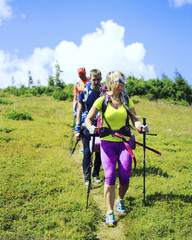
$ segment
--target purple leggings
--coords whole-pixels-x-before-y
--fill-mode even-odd
[[[128,185],[129,183],[129,179],[131,171],[132,165],[132,159],[130,155],[123,142],[119,142],[105,141],[101,140],[101,160],[105,175],[105,184],[110,185],[115,185],[116,179],[116,164],[118,161],[119,177],[119,181],[121,185]],[[132,145],[129,141],[129,143],[132,148]]]

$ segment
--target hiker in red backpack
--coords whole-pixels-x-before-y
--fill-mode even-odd
[[[81,92],[82,92],[84,88],[86,83],[91,80],[89,79],[91,78],[87,78],[86,73],[86,71],[84,67],[82,67],[77,70],[79,78],[80,78],[79,82],[78,82],[74,85],[73,96],[74,94],[73,105],[73,115],[76,116],[77,110],[78,97]]]
[[[108,96],[102,96],[95,101],[92,107],[89,112],[85,121],[85,125],[91,134],[98,132],[98,127],[93,126],[92,122],[96,115],[100,111],[102,117],[103,125],[102,131],[102,135],[100,135],[101,143],[100,148],[102,165],[104,170],[105,176],[104,194],[107,208],[106,221],[106,226],[116,226],[115,218],[113,210],[115,198],[116,167],[116,164],[118,161],[119,182],[117,190],[118,195],[115,204],[117,208],[117,214],[124,214],[126,212],[123,199],[128,189],[130,176],[132,165],[132,158],[130,153],[126,147],[122,139],[112,133],[120,133],[126,138],[130,139],[131,134],[130,131],[130,125],[126,126],[128,115],[131,119],[134,126],[140,131],[148,132],[148,125],[143,126],[141,122],[137,118],[133,102],[128,97],[125,93],[125,84],[126,82],[125,77],[122,73],[117,71],[113,71],[108,73],[106,77],[106,83],[108,91]],[[105,99],[107,99],[107,104],[106,109],[103,116],[102,113],[102,109]],[[132,148],[132,142],[128,141],[130,148]],[[128,98],[128,101],[125,99]]]

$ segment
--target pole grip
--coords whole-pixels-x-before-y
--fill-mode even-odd
[[[143,117],[143,124],[145,127],[146,123],[146,117]]]

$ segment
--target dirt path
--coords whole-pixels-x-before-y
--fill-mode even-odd
[[[95,236],[96,234],[98,240],[122,240],[126,239],[124,236],[123,231],[124,233],[123,226],[123,219],[120,217],[115,212],[115,219],[117,222],[117,226],[115,227],[108,227],[105,225],[106,213],[106,209],[105,202],[103,194],[103,192],[104,178],[102,182],[103,183],[98,184],[94,183],[92,183],[92,188],[90,194],[93,196],[94,200],[98,206],[98,207],[101,211],[102,215],[101,221],[99,223],[97,227],[97,231],[95,232]],[[82,171],[82,159],[83,155],[81,154],[80,153],[80,148],[79,146],[73,155],[72,155],[75,162],[79,165],[80,171],[81,173]],[[114,208],[114,211],[116,211],[116,208]],[[82,176],[82,180],[83,182],[83,178]]]
[[[116,214],[115,213],[115,218],[117,222],[117,226],[115,227],[107,227],[105,224],[106,212],[106,208],[104,203],[103,190],[102,193],[98,194],[97,188],[94,189],[93,188],[91,193],[92,193],[94,197],[94,199],[102,213],[102,218],[98,226],[96,233],[98,239],[101,240],[121,240],[125,239],[123,236],[123,223],[121,218]],[[102,191],[103,189],[103,183],[102,185]]]

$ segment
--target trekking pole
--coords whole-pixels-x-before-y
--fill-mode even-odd
[[[145,188],[145,153],[146,139],[146,134],[143,130],[143,202],[145,205],[145,191],[146,193]],[[143,126],[147,125],[146,124],[146,119],[147,118],[143,117]]]
[[[93,139],[92,137],[92,142],[91,157],[89,171],[89,182],[87,192],[87,201],[86,208],[88,208],[89,195],[91,187],[91,172],[93,164],[93,155],[95,144],[95,134],[92,135]],[[95,127],[97,123],[96,119],[94,119],[93,124]]]
[[[72,151],[71,150],[71,155],[74,154],[75,151],[78,143],[82,138],[83,134],[82,128],[80,131],[80,135],[78,141],[77,139],[74,147]]]
[[[73,147],[74,135],[75,131],[76,117],[77,116],[74,116],[72,129],[71,134],[71,136],[69,146],[69,151],[71,152]]]
[[[74,154],[74,153],[76,149],[76,147],[78,143],[81,139],[80,139],[78,140],[77,140],[73,149],[71,152],[71,155]]]

